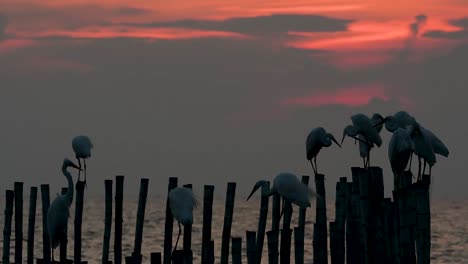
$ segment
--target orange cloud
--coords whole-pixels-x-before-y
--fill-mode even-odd
[[[362,106],[366,105],[373,99],[389,100],[389,97],[385,95],[385,91],[383,87],[379,85],[368,85],[370,86],[358,87],[354,87],[342,89],[334,91],[327,91],[319,92],[315,94],[309,96],[292,98],[286,99],[282,104],[289,105],[295,105],[311,107],[317,107],[325,105],[344,105],[353,107]]]
[[[0,42],[0,55],[13,52],[19,49],[25,48],[31,46],[36,42],[30,39],[7,39],[7,40]]]

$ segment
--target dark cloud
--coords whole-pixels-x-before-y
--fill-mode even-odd
[[[115,9],[117,15],[139,15],[153,13],[152,11],[146,9],[131,7],[123,7]]]
[[[141,27],[174,27],[189,28],[207,30],[215,30],[228,31],[249,34],[266,34],[283,33],[289,31],[313,31],[317,32],[336,31],[343,31],[347,29],[347,26],[352,20],[333,18],[315,15],[288,15],[276,15],[251,17],[233,18],[221,21],[205,20],[182,20],[170,22],[142,23],[127,23],[126,25]]]
[[[417,36],[420,31],[422,26],[424,25],[427,20],[427,16],[423,14],[422,14],[415,16],[415,22],[413,22],[410,26],[411,33],[415,36]]]
[[[6,37],[6,28],[8,23],[8,19],[6,15],[0,14],[0,41],[4,40]]]
[[[457,31],[451,31],[451,32],[439,30],[435,30],[427,32],[423,35],[426,37],[436,38],[455,39],[468,39],[468,18],[462,18],[464,19],[459,19],[450,21],[451,24],[455,26],[460,27],[461,29]]]

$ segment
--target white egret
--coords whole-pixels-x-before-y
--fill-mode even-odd
[[[365,169],[368,165],[367,166],[370,151],[374,146],[374,144],[370,143],[365,143],[366,141],[365,137],[361,134],[358,134],[358,139],[359,149],[360,155],[363,160],[364,167]],[[380,114],[376,113],[371,117],[371,119],[372,123],[376,129],[379,134],[382,129],[383,126],[382,122],[383,118]]]
[[[336,143],[340,148],[341,146],[334,137],[331,133],[327,133],[325,129],[321,127],[317,127],[310,132],[307,137],[306,142],[306,154],[307,160],[309,160],[311,164],[315,174],[318,174],[317,164],[316,159],[317,161],[317,156],[322,147],[327,147],[331,146],[332,142]],[[314,159],[314,162],[311,160]],[[315,167],[314,165],[315,162]]]
[[[69,209],[73,200],[74,189],[72,175],[66,170],[70,167],[81,170],[78,166],[68,159],[64,159],[62,167],[62,173],[66,178],[68,182],[68,188],[66,193],[62,195],[58,195],[51,204],[48,209],[47,216],[47,225],[51,248],[52,248],[52,261],[54,257],[54,249],[58,246],[65,235],[65,229],[67,225],[68,221],[69,213]]]
[[[83,159],[84,165],[84,171],[85,177],[84,181],[86,184],[86,177],[87,173],[86,166],[86,159],[90,157],[91,157],[91,150],[93,147],[93,143],[92,145],[90,138],[87,136],[81,135],[73,138],[72,143],[72,147],[75,153],[76,159],[78,160],[78,164],[81,169],[81,161],[79,160]],[[79,174],[78,181],[80,180],[80,172]]]
[[[389,144],[388,153],[389,158],[392,170],[394,174],[394,188],[400,188],[403,173],[409,163],[410,157],[413,151],[413,142],[410,137],[410,135],[406,129],[398,128],[393,134]]]
[[[386,130],[392,133],[398,129],[398,128],[402,128],[404,129],[414,124],[415,122],[415,118],[405,111],[400,111],[391,116],[384,117],[378,125],[380,125],[385,122],[385,126]]]
[[[425,160],[424,161],[424,168],[422,174],[426,173],[425,172],[426,164],[430,165],[429,166],[429,174],[431,174],[431,170],[432,166],[436,163],[436,158],[432,143],[432,140],[426,130],[421,127],[416,121],[410,128],[409,131],[410,136],[414,144],[414,152],[418,157],[419,162],[418,177],[417,181],[421,180],[421,159]]]
[[[306,208],[311,206],[310,198],[316,197],[317,195],[315,192],[299,180],[297,176],[291,173],[285,172],[279,174],[274,178],[273,183],[268,192],[263,195],[270,196],[275,193],[278,193],[283,199],[295,204],[301,208]],[[259,180],[255,185],[247,200],[261,187],[268,182],[264,180]]]
[[[342,144],[346,136],[351,137],[358,141],[368,145],[369,149],[367,153],[367,162],[365,165],[367,168],[370,164],[370,150],[374,145],[381,146],[382,140],[377,129],[378,124],[374,124],[373,120],[367,116],[363,114],[355,114],[351,118],[353,125],[348,125],[343,131]],[[374,114],[374,119],[381,117],[379,114]],[[359,137],[360,134],[363,137]]]
[[[174,217],[178,222],[179,231],[176,243],[173,252],[176,250],[177,246],[181,233],[181,224],[185,226],[185,225],[193,223],[193,208],[196,208],[198,202],[191,189],[183,187],[178,187],[173,189],[169,193],[169,199],[171,212]]]

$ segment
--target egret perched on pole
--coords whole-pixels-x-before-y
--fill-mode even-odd
[[[262,194],[266,196],[271,196],[272,194],[277,193],[285,200],[297,205],[301,208],[306,208],[311,206],[310,198],[317,197],[317,194],[311,189],[299,180],[297,176],[291,173],[285,172],[279,174],[273,179],[273,185],[266,193]],[[264,180],[259,180],[255,185],[247,200],[248,201],[253,194],[261,187],[269,183]],[[284,208],[284,202],[283,204],[283,210]],[[284,213],[282,211],[281,215]]]
[[[388,153],[389,158],[392,170],[394,174],[394,189],[402,188],[401,183],[403,173],[409,163],[410,157],[413,151],[413,142],[410,137],[410,135],[406,129],[398,128],[393,134],[389,144]]]
[[[365,143],[366,141],[365,137],[361,134],[360,134],[356,137],[358,137],[359,150],[361,158],[363,159],[364,168],[365,168],[369,165],[367,165],[370,151],[374,146],[374,144],[370,143]],[[378,134],[382,130],[383,124],[380,122],[384,119],[383,118],[380,114],[376,113],[371,117],[372,123],[377,130]]]
[[[193,223],[193,208],[196,208],[198,202],[191,189],[184,187],[179,187],[172,189],[169,193],[169,200],[171,212],[174,217],[178,222],[179,231],[176,243],[173,252],[175,252],[181,233],[181,224],[185,226],[185,225]]]
[[[93,143],[92,145],[90,138],[87,136],[81,135],[73,138],[72,143],[72,147],[75,153],[76,159],[78,160],[79,168],[81,168],[81,161],[79,160],[83,159],[84,165],[84,181],[86,184],[86,177],[87,173],[86,166],[86,159],[90,157],[91,157],[91,150],[93,147]],[[79,174],[78,181],[80,180],[80,172]]]
[[[404,129],[408,127],[413,125],[416,121],[415,118],[405,111],[399,111],[392,116],[388,116],[382,119],[376,126],[385,123],[385,126],[386,130],[392,133],[398,129],[398,128],[402,128]]]
[[[367,162],[365,167],[368,167],[370,164],[370,148],[374,145],[381,146],[382,140],[376,127],[372,119],[367,116],[363,114],[354,114],[351,118],[353,125],[348,125],[343,131],[342,144],[346,136],[352,137],[356,140],[365,144],[369,146],[369,151],[367,154]],[[360,139],[358,135],[363,135]]]
[[[58,246],[65,235],[65,231],[68,221],[69,213],[69,209],[73,200],[74,189],[72,175],[66,170],[70,167],[81,170],[78,166],[68,159],[64,159],[62,167],[62,173],[66,178],[68,182],[68,188],[66,193],[62,195],[58,195],[51,204],[48,209],[47,216],[47,225],[50,242],[50,245],[52,249],[52,261],[54,258],[54,249]]]
[[[322,147],[327,147],[331,146],[332,142],[336,143],[340,148],[340,145],[332,134],[327,132],[323,127],[318,127],[312,130],[311,130],[307,137],[306,142],[306,154],[307,160],[309,160],[311,164],[315,174],[318,174],[317,164],[316,159],[317,161],[317,156]],[[314,159],[314,162],[311,160]]]

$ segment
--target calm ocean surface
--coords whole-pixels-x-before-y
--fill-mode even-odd
[[[468,263],[468,201],[433,201],[431,205],[432,221],[432,263]],[[102,244],[104,225],[104,199],[94,198],[85,198],[82,238],[82,260],[86,260],[90,263],[100,263],[102,252]],[[150,252],[161,252],[163,247],[165,210],[165,200],[161,198],[148,197],[145,219],[142,252],[145,263],[149,263]],[[259,207],[259,200],[254,200],[247,202],[237,198],[232,229],[232,236],[243,237],[243,247],[245,247],[245,230],[256,230]],[[124,206],[123,241],[123,256],[129,256],[133,250],[137,203],[137,198],[125,197]],[[216,264],[219,260],[224,212],[224,199],[215,199],[213,207],[213,223],[212,236],[215,241]],[[194,253],[194,262],[199,264],[199,256],[201,248],[202,210],[201,206],[194,211],[194,221],[192,239],[192,245]],[[314,210],[308,210],[306,224],[305,259],[306,263],[312,263],[312,243]],[[35,251],[35,257],[42,257],[42,224],[41,203],[39,199],[36,212]],[[26,255],[27,222],[28,216],[27,210],[28,206],[28,199],[25,195],[24,208],[24,225],[23,229],[24,239],[23,251]],[[71,210],[72,217],[69,221],[69,230],[68,255],[73,256],[73,220],[74,206]],[[334,202],[327,205],[327,215],[330,222],[334,217]],[[265,241],[262,263],[267,263],[267,245]],[[293,226],[297,225],[297,207],[294,207],[293,220]],[[113,259],[113,225],[112,228],[110,255],[110,259]],[[14,251],[14,231],[12,231],[12,255]],[[0,220],[0,226],[3,231],[3,213]],[[174,223],[174,233],[177,234],[177,225]],[[57,259],[60,253],[56,249],[55,255]],[[271,225],[268,222],[267,231]],[[3,237],[0,246],[3,247]],[[291,256],[295,257],[293,249]],[[176,235],[172,241],[175,243]],[[3,210],[4,201],[1,205]]]

